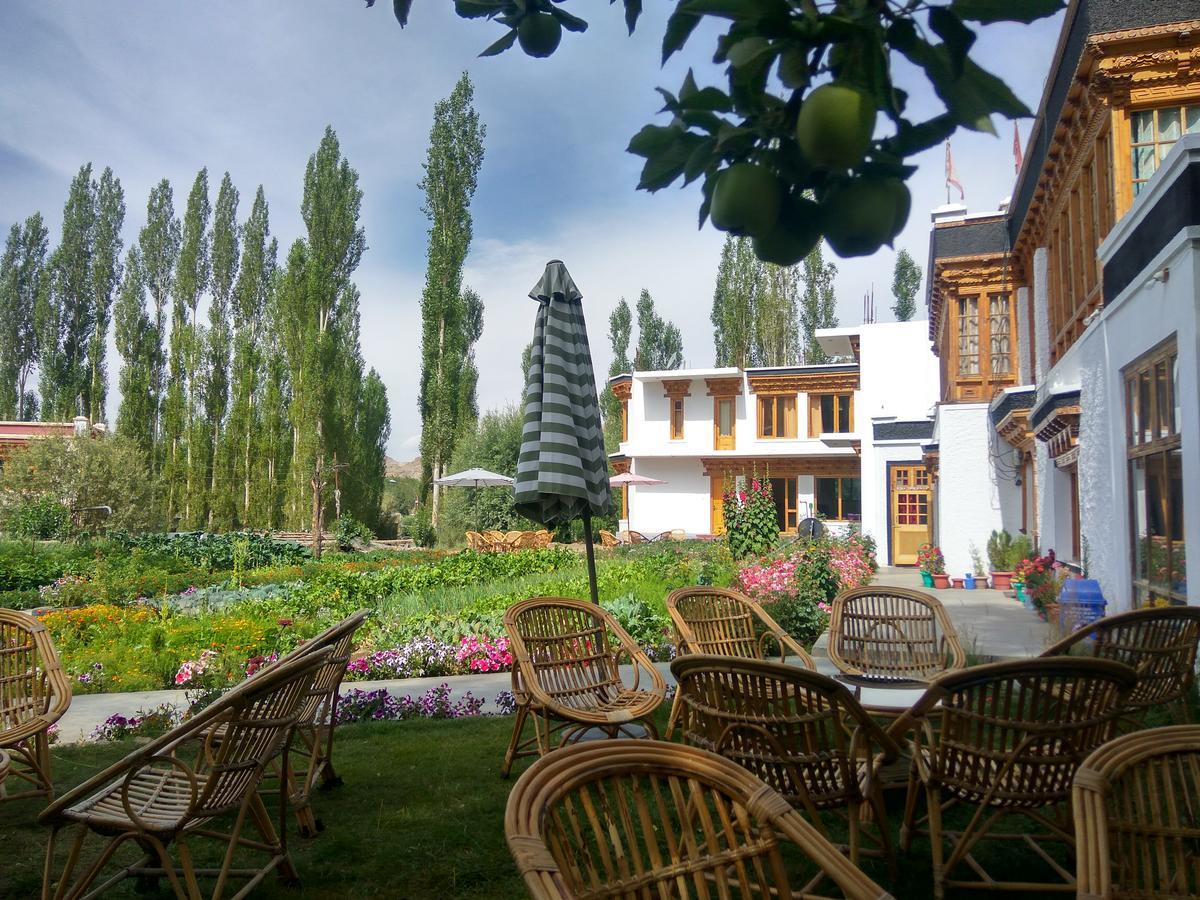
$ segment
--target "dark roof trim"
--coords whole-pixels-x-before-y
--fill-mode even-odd
[[[1144,213],[1136,226],[1126,235],[1121,244],[1104,264],[1103,275],[1104,284],[1103,295],[1107,302],[1117,298],[1145,269],[1155,258],[1184,228],[1200,224],[1200,162],[1193,162],[1181,171],[1178,176],[1157,199],[1152,208]]]
[[[1007,415],[1016,410],[1030,410],[1036,402],[1036,389],[1006,392],[998,396],[998,402],[994,402],[990,410],[990,419],[993,426],[999,425]]]
[[[781,367],[758,367],[748,368],[744,370],[748,376],[763,375],[779,375],[810,374],[824,372],[857,372],[860,367],[858,363],[846,363],[842,364],[822,364]]]
[[[876,441],[885,440],[900,440],[923,441],[930,439],[933,435],[934,424],[931,419],[924,420],[873,423],[873,436]]]
[[[632,381],[633,376],[629,373],[624,373],[608,377],[607,383],[610,385],[628,381]]]
[[[1030,429],[1035,432],[1040,429],[1041,425],[1059,409],[1080,405],[1081,393],[1079,389],[1057,392],[1049,396],[1032,410],[1030,418]]]

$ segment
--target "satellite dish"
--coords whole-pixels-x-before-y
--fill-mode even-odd
[[[797,531],[800,536],[812,538],[820,537],[826,529],[820,519],[812,517],[807,517],[799,523]]]

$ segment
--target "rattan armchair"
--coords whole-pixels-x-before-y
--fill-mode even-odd
[[[651,717],[665,696],[666,682],[642,650],[612,615],[595,604],[566,598],[540,597],[519,602],[506,610],[504,622],[513,656],[512,688],[517,707],[513,733],[502,765],[502,774],[507,776],[516,757],[547,753],[554,747],[574,742],[596,728],[610,737],[637,736],[629,727],[638,722],[647,734],[658,737]],[[623,656],[628,656],[633,666],[632,684],[625,684],[619,668]],[[524,727],[529,717],[533,717],[534,737],[521,741]],[[642,687],[642,678],[649,678],[649,687]]]
[[[966,654],[943,606],[936,598],[923,592],[887,586],[870,586],[841,592],[832,602],[827,655],[840,672],[854,679],[886,683],[925,682],[945,671],[966,667]]]
[[[1073,790],[1079,898],[1200,898],[1200,726],[1188,725],[1150,729],[1116,738],[1095,751],[1077,770]]]
[[[53,784],[49,746],[49,730],[69,708],[72,696],[71,687],[45,626],[32,615],[0,608],[0,751],[5,751],[10,760],[6,790],[0,792],[0,800],[40,796],[53,797]],[[16,779],[32,785],[30,789],[11,792]]]
[[[1068,801],[1077,766],[1095,749],[1111,737],[1126,698],[1136,683],[1136,675],[1130,667],[1113,661],[1058,656],[996,663],[944,674],[933,681],[920,701],[888,729],[895,738],[912,731],[912,770],[901,836],[902,848],[907,849],[919,825],[927,824],[933,859],[934,896],[940,899],[949,887],[1015,891],[1074,890],[1074,877],[1045,850],[1049,842],[1073,843]],[[1019,840],[1061,879],[1056,882],[1038,882],[1021,878],[1021,870],[1008,871],[1009,879],[992,877],[972,855],[980,841]],[[945,831],[942,815],[958,805],[972,810],[968,821],[960,831]],[[996,826],[1016,815],[1044,829],[1042,834],[1002,832]],[[927,816],[919,823],[915,812],[922,792],[926,799]],[[978,877],[972,880],[954,877],[958,869],[967,868]]]
[[[618,531],[616,536],[621,543],[626,544],[642,544],[651,542],[642,532],[631,530]]]
[[[212,898],[223,896],[230,879],[249,879],[237,896],[244,897],[272,870],[288,882],[298,880],[286,846],[285,796],[281,796],[278,834],[257,790],[264,768],[283,746],[285,772],[288,740],[319,670],[329,661],[329,650],[286,659],[238,685],[196,716],[73,789],[44,810],[38,820],[52,829],[47,848],[42,899],[93,896],[129,876],[152,881],[166,876],[177,898],[200,898],[200,878],[216,877]],[[214,840],[224,848],[219,868],[196,868],[190,843],[201,838]],[[143,851],[139,861],[123,866],[99,885],[95,884],[125,843],[135,844]],[[92,863],[80,864],[82,847],[93,832],[107,841]],[[55,856],[59,833],[68,827],[76,831],[62,867]],[[258,854],[258,866],[234,866],[239,856]],[[233,814],[229,831],[216,830],[214,820]],[[254,823],[258,839],[243,835],[247,819]]]
[[[482,533],[484,541],[483,549],[490,552],[497,551],[503,551],[507,549],[504,533],[497,530],[487,530]]]
[[[506,840],[533,900],[625,898],[816,898],[811,886],[827,877],[850,900],[880,900],[891,896],[837,851],[777,793],[739,766],[706,751],[662,742],[620,740],[601,746],[586,743],[539,760],[520,778],[509,797],[505,818]],[[783,854],[784,844],[795,845],[810,864],[800,878],[811,880],[799,888]]]
[[[778,648],[780,662],[784,662],[789,652],[806,668],[815,669],[816,665],[809,653],[785,631],[756,601],[737,591],[706,586],[677,589],[669,594],[666,601],[667,610],[676,631],[677,653],[683,655],[696,653],[731,656],[762,660],[768,658],[768,644],[773,641]],[[680,700],[677,693],[667,728],[667,738],[671,736],[678,717]]]
[[[848,827],[847,855],[857,866],[861,851],[883,856],[895,872],[895,859],[877,766],[898,759],[901,748],[868,714],[843,684],[816,672],[777,663],[726,656],[694,655],[678,657],[670,666],[678,684],[681,732],[686,743],[724,756],[756,775],[804,813],[825,838],[829,837],[821,814],[836,812]],[[861,827],[870,818],[877,828],[865,833]],[[862,838],[874,841],[870,851],[862,849]]]
[[[620,542],[616,536],[611,532],[601,529],[599,533],[602,548],[613,548],[619,546]]]
[[[1043,656],[1077,654],[1119,661],[1131,666],[1138,673],[1139,683],[1127,700],[1127,716],[1140,726],[1148,711],[1156,707],[1168,707],[1177,723],[1190,721],[1188,702],[1194,684],[1197,649],[1200,640],[1200,607],[1164,607],[1143,609],[1103,618],[1070,634],[1043,652]]]
[[[482,551],[486,549],[484,536],[480,533],[475,531],[465,531],[465,537],[466,543],[469,550],[478,551]]]
[[[537,540],[535,545],[537,549],[544,549],[550,546],[553,539],[551,532],[545,529],[542,529],[535,532]]]

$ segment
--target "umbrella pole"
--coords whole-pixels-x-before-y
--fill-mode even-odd
[[[590,592],[590,598],[592,602],[598,604],[597,578],[596,573],[590,511],[585,507],[583,514],[584,533]]]

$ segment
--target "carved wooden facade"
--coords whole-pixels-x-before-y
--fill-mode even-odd
[[[757,394],[785,394],[814,393],[823,394],[855,391],[859,389],[860,379],[859,370],[850,370],[801,372],[801,373],[749,375],[750,391]]]
[[[705,457],[701,458],[705,476],[716,478],[746,476],[756,473],[762,478],[768,474],[772,477],[793,477],[801,475],[812,475],[818,477],[859,477],[861,473],[861,463],[857,456],[823,457]]]

